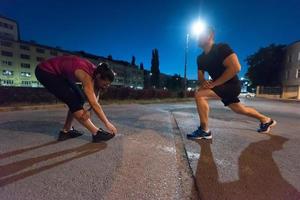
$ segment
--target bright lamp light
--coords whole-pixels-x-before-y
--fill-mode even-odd
[[[205,33],[207,26],[205,22],[201,20],[197,20],[199,21],[195,21],[192,25],[192,35],[195,35],[193,36],[198,37],[204,33]]]

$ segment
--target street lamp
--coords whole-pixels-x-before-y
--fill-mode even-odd
[[[199,19],[193,23],[191,27],[191,35],[197,39],[204,33],[205,33],[207,27],[205,22]],[[186,39],[185,57],[184,74],[184,97],[186,97],[187,83],[187,72],[188,54],[189,42],[190,38],[190,34],[188,33],[187,32]]]

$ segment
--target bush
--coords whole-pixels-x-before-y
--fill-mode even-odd
[[[0,87],[0,105],[4,106],[7,105],[22,103],[29,104],[34,103],[32,104],[47,103],[54,103],[58,102],[58,99],[44,88],[36,88],[14,87]],[[179,97],[183,97],[183,93],[181,92],[178,93],[160,89],[149,89],[137,90],[130,88],[119,88],[111,87],[103,94],[102,94],[100,98],[106,100],[124,100],[129,99],[138,100],[157,99],[174,98]],[[194,97],[194,92],[187,92],[187,97]]]
[[[133,99],[137,100],[142,99],[158,99],[171,98],[175,96],[171,93],[172,92],[166,90],[150,89],[137,90],[129,88],[117,88],[111,87],[113,88],[109,88],[102,96],[101,94],[101,99],[106,99],[104,100],[111,99],[123,100],[126,99]]]

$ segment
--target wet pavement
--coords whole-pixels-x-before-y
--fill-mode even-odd
[[[91,136],[75,122],[75,127],[86,132],[82,137],[62,142],[56,142],[57,131],[62,127],[67,109],[56,109],[28,111],[0,112],[0,199],[133,199],[292,199],[300,199],[300,155],[299,151],[300,109],[300,103],[286,103],[263,100],[244,100],[248,105],[253,106],[277,120],[278,124],[270,134],[266,135],[258,134],[255,130],[259,124],[252,119],[237,115],[222,106],[220,102],[214,100],[210,102],[211,110],[210,127],[213,133],[213,141],[190,141],[185,139],[185,135],[199,125],[199,121],[194,103],[139,105],[116,105],[104,106],[105,111],[118,128],[119,133],[113,140],[97,144],[91,143]],[[97,125],[102,126],[100,122],[92,116]]]

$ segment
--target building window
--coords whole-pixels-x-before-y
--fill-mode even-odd
[[[58,55],[57,51],[52,51],[54,50],[50,51],[50,55],[55,56],[56,56]]]
[[[11,61],[3,60],[2,63],[2,65],[7,66],[12,66],[12,62]]]
[[[31,73],[29,72],[21,72],[21,77],[31,77]]]
[[[25,50],[30,50],[30,47],[25,45],[20,45],[20,49]]]
[[[296,74],[296,78],[300,78],[300,69],[297,69]]]
[[[30,64],[26,63],[21,63],[21,68],[30,68]]]
[[[1,80],[1,85],[6,86],[14,85],[12,84],[14,83],[13,80]]]
[[[5,76],[13,76],[13,71],[7,70],[3,70],[2,75]]]
[[[31,86],[31,81],[21,81],[21,85],[24,86]]]
[[[2,38],[12,40],[14,39],[14,35],[9,33],[0,32],[0,38]]]
[[[37,57],[37,61],[39,61],[40,62],[45,60],[45,58],[41,57]]]
[[[1,54],[2,56],[13,57],[13,53],[11,52],[6,51],[2,51]]]
[[[285,79],[288,80],[289,78],[289,71],[288,69],[285,73]]]
[[[19,56],[23,59],[30,59],[30,55],[22,54]]]
[[[36,52],[41,53],[45,53],[45,50],[40,48],[36,48]]]
[[[0,27],[3,27],[8,29],[13,30],[14,26],[13,28],[13,25],[2,22],[0,22]]]
[[[11,42],[5,41],[1,41],[1,46],[8,47],[12,47],[13,43]]]
[[[292,61],[292,55],[288,55],[288,62],[291,63]]]

